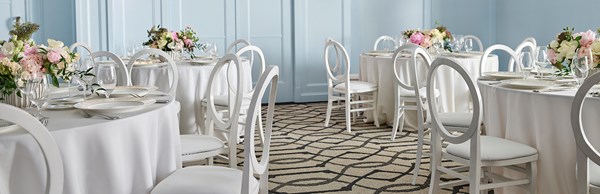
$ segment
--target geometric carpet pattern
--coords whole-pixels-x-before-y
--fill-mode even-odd
[[[371,123],[356,122],[352,123],[352,135],[346,131],[343,110],[333,110],[329,128],[324,126],[326,103],[309,103],[307,104],[285,104],[276,106],[269,164],[269,187],[270,193],[288,193],[292,194],[317,193],[427,193],[430,180],[429,163],[429,158],[424,156],[416,185],[411,184],[416,152],[416,132],[405,132],[399,134],[395,141],[391,141],[391,127],[386,125],[377,128]],[[459,187],[444,189],[442,193],[465,193],[465,188]],[[239,167],[243,164],[241,143],[238,147]],[[216,165],[224,165],[223,161],[216,161]]]

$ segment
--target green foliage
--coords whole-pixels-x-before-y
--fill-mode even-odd
[[[20,21],[21,17],[16,17],[16,20],[13,26],[13,29],[9,32],[12,37],[16,37],[18,39],[16,40],[26,41],[30,39],[31,39],[32,34],[39,30],[39,25],[34,23],[29,22],[21,23]]]

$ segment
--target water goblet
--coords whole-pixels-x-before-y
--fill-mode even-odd
[[[528,78],[530,73],[533,68],[533,60],[532,56],[530,52],[524,51],[526,52],[521,52],[519,55],[519,62],[521,70],[522,71],[524,75],[524,79],[526,79]]]
[[[100,86],[100,87],[104,89],[104,93],[106,98],[110,98],[110,95],[116,86],[117,82],[116,72],[115,68],[115,64],[99,64],[97,68],[97,82]]]
[[[589,56],[583,56],[578,58],[574,58],[572,63],[571,66],[571,70],[575,79],[577,80],[577,84],[581,86],[582,83],[587,77],[589,69],[590,61],[591,63]]]
[[[542,47],[538,46],[535,50],[535,65],[537,68],[540,75],[540,78],[544,78],[544,70],[549,63],[550,63],[548,57],[547,52],[548,52],[546,47]]]
[[[48,96],[48,92],[49,88],[48,84],[45,80],[45,75],[42,73],[37,74],[33,72],[31,79],[29,79],[25,82],[25,86],[23,90],[30,102],[36,107],[36,112],[32,115],[39,119],[44,124],[48,118],[42,114],[42,107],[45,103]]]
[[[472,51],[473,47],[473,40],[471,39],[466,39],[464,42],[464,47],[466,52],[468,53]]]

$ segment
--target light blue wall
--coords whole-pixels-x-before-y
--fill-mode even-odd
[[[436,21],[445,26],[454,34],[460,34],[464,35],[471,34],[477,36],[482,40],[484,47],[490,45],[495,42],[496,27],[494,22],[495,18],[495,5],[494,7],[495,0],[432,0],[431,13],[431,25],[434,26]]]

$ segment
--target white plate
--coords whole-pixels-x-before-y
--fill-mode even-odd
[[[542,80],[528,79],[513,79],[509,80],[503,80],[502,82],[502,86],[515,89],[536,90],[544,89],[552,86],[553,85],[551,82]]]
[[[108,99],[97,99],[89,100],[75,104],[74,106],[75,108],[83,110],[87,112],[104,113],[120,113],[136,111],[142,108],[147,105],[154,104],[157,100],[150,98],[112,98]]]
[[[514,79],[516,79],[523,78],[524,74],[521,72],[489,72],[484,74],[487,75],[485,76],[491,77],[497,80]]]
[[[42,107],[45,109],[50,110],[63,110],[70,109],[74,108],[74,105],[72,104],[46,104]]]
[[[391,56],[395,53],[387,51],[386,51],[370,51],[366,53],[367,55],[374,56]]]
[[[189,63],[196,64],[209,64],[216,63],[217,61],[217,59],[213,58],[194,58],[196,59],[192,59],[188,61]]]
[[[113,94],[115,96],[130,96],[131,94],[135,94],[141,96],[148,94],[148,92],[157,90],[159,88],[155,86],[117,86],[110,95],[112,98]],[[104,94],[104,91],[101,90],[97,92],[100,94]]]

